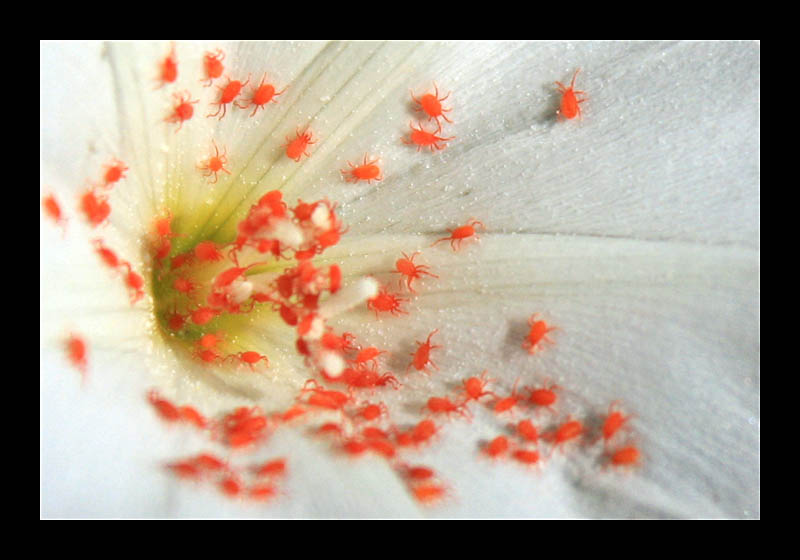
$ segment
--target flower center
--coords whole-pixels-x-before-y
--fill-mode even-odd
[[[280,324],[297,330],[296,349],[327,378],[338,378],[346,366],[341,345],[325,322],[333,316],[373,297],[378,293],[378,282],[372,279],[363,279],[341,291],[341,270],[336,263],[320,269],[314,265],[313,258],[339,242],[343,226],[336,213],[336,205],[324,200],[309,203],[301,200],[292,208],[283,201],[281,191],[273,190],[263,195],[238,224],[236,240],[218,243],[210,239],[189,239],[189,232],[173,231],[171,210],[154,221],[150,240],[154,261],[152,281],[158,324],[169,340],[196,359],[207,364],[238,363],[253,366],[270,360],[255,349],[263,351],[263,343],[253,340],[249,328],[255,320],[261,325]]]

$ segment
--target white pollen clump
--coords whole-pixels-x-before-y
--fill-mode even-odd
[[[228,292],[234,303],[239,304],[249,299],[252,294],[254,287],[252,282],[242,280],[238,279],[230,285]]]
[[[299,249],[301,245],[305,242],[305,236],[303,230],[295,224],[289,220],[280,220],[269,229],[265,237],[278,240],[281,243],[295,250]]]
[[[365,277],[360,279],[356,282],[343,288],[331,296],[321,304],[318,310],[319,314],[326,319],[332,318],[339,314],[349,310],[373,298],[378,295],[380,286],[378,281],[374,278],[370,277]]]
[[[345,360],[337,353],[329,351],[321,353],[319,357],[319,364],[321,368],[327,376],[335,378],[341,375],[345,368]]]
[[[331,227],[330,212],[327,207],[322,205],[318,205],[313,211],[310,217],[312,223],[317,227],[324,230],[329,230]]]
[[[303,338],[310,340],[319,340],[321,339],[325,329],[325,325],[324,320],[318,316],[312,319],[310,327],[307,333],[303,335]]]

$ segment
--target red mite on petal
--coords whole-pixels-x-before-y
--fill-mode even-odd
[[[585,99],[578,99],[577,95],[585,93],[581,91],[574,90],[575,81],[580,69],[580,68],[574,73],[569,89],[561,83],[557,81],[555,83],[558,87],[562,97],[560,105],[560,109],[557,114],[559,119],[572,119],[576,116],[581,116],[580,104],[587,100]]]

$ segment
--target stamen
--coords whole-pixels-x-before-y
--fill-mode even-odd
[[[318,312],[324,318],[329,319],[339,314],[349,310],[373,298],[378,295],[380,286],[378,281],[372,277],[365,277],[352,284],[343,288],[333,295],[320,305]]]

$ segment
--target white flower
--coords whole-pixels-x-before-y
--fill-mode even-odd
[[[41,225],[41,505],[43,517],[219,516],[224,517],[760,517],[759,382],[760,346],[759,255],[759,46],[755,43],[309,43],[177,44],[179,76],[175,85],[156,90],[157,64],[169,50],[169,44],[43,44],[41,50],[41,179],[43,190],[56,192],[70,218],[65,235],[44,216]],[[143,238],[158,212],[177,204],[195,209],[225,236],[236,232],[227,216],[277,187],[287,200],[338,200],[348,234],[320,260],[341,263],[346,282],[371,273],[386,279],[401,251],[419,250],[440,279],[423,279],[406,317],[377,319],[363,308],[336,316],[336,326],[393,353],[388,367],[400,376],[416,341],[438,327],[438,372],[430,378],[410,373],[392,405],[414,417],[428,396],[449,394],[460,380],[489,369],[495,390],[507,396],[515,379],[552,379],[565,388],[563,411],[595,419],[617,398],[635,415],[634,432],[645,459],[632,475],[613,474],[583,453],[556,454],[539,473],[482,458],[479,444],[503,432],[505,423],[485,408],[474,406],[475,420],[447,422],[445,437],[410,459],[436,468],[453,492],[437,509],[419,508],[385,460],[346,461],[299,429],[276,432],[266,456],[287,455],[291,466],[285,495],[267,505],[243,504],[175,479],[162,464],[201,449],[202,439],[185,429],[166,430],[143,396],[153,385],[172,392],[177,402],[198,402],[222,409],[246,402],[281,407],[308,376],[294,352],[294,332],[277,321],[255,322],[249,335],[271,348],[269,369],[255,380],[218,374],[175,355],[158,332],[149,301],[131,307],[121,279],[100,265],[89,240],[100,235],[138,267],[146,261]],[[254,117],[232,106],[223,120],[205,117],[216,88],[200,87],[202,52],[219,47],[226,52],[225,64],[233,78],[259,81],[264,71],[285,94]],[[451,104],[448,147],[438,154],[420,153],[400,141],[412,120],[410,95],[431,89],[434,79]],[[132,169],[113,192],[111,226],[91,231],[76,211],[78,194],[111,156],[122,158]],[[242,178],[235,197],[220,198],[226,179],[211,187],[196,168],[214,139],[227,148],[228,168]],[[559,98],[553,81],[567,82],[580,66],[577,88],[587,91],[582,120],[555,121]],[[558,326],[554,344],[532,357],[521,349],[528,316],[536,311]],[[66,361],[62,342],[71,330],[87,333],[91,367],[84,387]],[[371,185],[343,183],[340,170],[366,153],[381,156],[385,180]],[[455,254],[445,242],[428,250],[429,244],[472,217],[487,224],[480,241]],[[319,140],[300,165],[280,155],[285,136],[309,123]],[[201,101],[180,132],[166,122],[171,92],[187,89]]]

